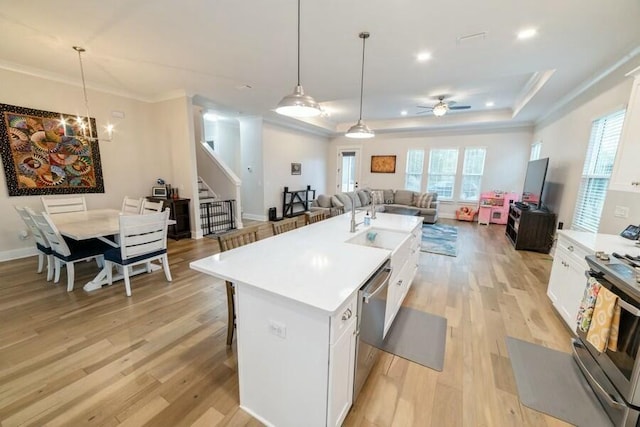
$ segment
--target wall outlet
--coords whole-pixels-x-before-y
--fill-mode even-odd
[[[286,338],[286,325],[283,323],[272,320],[269,320],[268,326],[269,330],[270,333],[284,339]]]
[[[616,217],[623,218],[627,218],[629,215],[629,207],[623,206],[615,206],[614,215]]]

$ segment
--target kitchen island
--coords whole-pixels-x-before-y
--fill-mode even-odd
[[[356,233],[349,233],[350,213],[339,216],[226,252],[213,255],[190,264],[191,268],[234,283],[236,287],[237,340],[240,406],[265,424],[279,426],[334,426],[342,423],[352,403],[355,356],[357,292],[389,258],[394,269],[388,293],[386,325],[391,323],[416,273],[422,218],[380,213],[370,226],[360,225]],[[393,249],[349,243],[357,234],[377,230],[401,231],[407,236]],[[364,219],[364,211],[357,215],[358,223]]]

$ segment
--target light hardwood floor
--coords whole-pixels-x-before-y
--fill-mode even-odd
[[[95,263],[82,263],[77,270],[76,291],[67,294],[64,285],[53,285],[36,272],[36,257],[0,263],[0,418],[2,426],[32,425],[71,426],[253,426],[262,425],[238,408],[238,388],[235,347],[226,347],[226,302],[224,282],[189,269],[188,263],[218,251],[215,239],[169,241],[169,259],[174,282],[166,282],[162,271],[132,278],[133,297],[127,298],[121,283],[89,294],[80,288],[95,272]],[[380,358],[344,425],[351,426],[564,426],[568,425],[520,405],[504,339],[511,336],[569,352],[569,333],[545,296],[551,261],[548,255],[513,250],[504,235],[504,225],[481,226],[460,222],[457,257],[421,253],[418,273],[404,305],[447,317],[448,330],[444,370],[440,373],[386,353]],[[271,234],[271,224],[260,225],[261,239]]]

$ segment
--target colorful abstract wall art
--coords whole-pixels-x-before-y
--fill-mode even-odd
[[[76,116],[32,109],[4,104],[0,104],[0,148],[9,196],[46,195],[84,193],[104,193],[104,188],[98,143],[83,136],[83,131],[75,122]],[[96,129],[95,119],[91,118],[92,129]]]

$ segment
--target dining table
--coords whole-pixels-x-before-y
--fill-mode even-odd
[[[79,241],[96,238],[114,247],[119,247],[118,240],[120,229],[120,216],[132,214],[123,213],[117,209],[95,209],[83,211],[60,213],[49,216],[58,229],[62,236]],[[108,284],[107,275],[106,263],[92,280],[83,286],[84,291],[91,291],[99,289],[104,285]],[[148,272],[148,268],[143,266],[131,269],[129,276]],[[113,275],[113,281],[123,280],[124,276],[119,272]],[[158,265],[149,262],[151,270],[157,270],[162,268]],[[175,224],[175,220],[168,219],[169,226]]]

